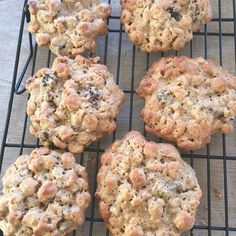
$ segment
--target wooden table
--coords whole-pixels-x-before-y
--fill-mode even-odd
[[[231,160],[227,160],[227,174],[224,174],[224,162],[222,158],[224,154],[231,157],[236,156],[236,131],[226,137],[226,149],[223,150],[223,140],[220,134],[215,135],[210,146],[208,154],[215,159],[197,158],[193,158],[194,165],[199,181],[204,193],[198,213],[196,223],[199,225],[207,225],[208,221],[208,209],[207,180],[209,177],[211,200],[211,225],[218,226],[225,226],[225,199],[224,186],[225,176],[227,176],[228,184],[228,204],[229,208],[228,215],[230,227],[236,227],[236,161]],[[23,1],[15,0],[4,0],[0,2],[0,66],[1,70],[0,77],[0,142],[2,139],[10,90],[20,21]],[[108,42],[108,51],[106,61],[111,71],[117,79],[117,66],[120,62],[120,70],[119,79],[121,87],[125,90],[130,90],[131,86],[131,77],[134,76],[134,88],[137,87],[146,70],[147,55],[138,51],[133,49],[126,34],[122,34],[121,45],[121,59],[119,62],[117,53],[119,47],[120,33],[109,33]],[[192,53],[193,57],[202,56],[206,56],[220,63],[231,72],[235,74],[235,51],[234,46],[235,40],[233,36],[223,36],[221,41],[218,36],[207,36],[207,54],[205,54],[205,40],[204,35],[194,36],[192,44]],[[25,93],[21,95],[15,95],[11,122],[7,141],[13,143],[20,143],[22,139],[23,122],[25,117],[25,108],[28,94]],[[130,103],[130,94],[126,94],[126,101],[118,118],[117,137],[122,137],[129,129]],[[132,129],[143,131],[143,123],[138,113],[143,105],[143,103],[135,94],[133,100]],[[85,152],[83,164],[88,167],[90,179],[91,193],[93,192],[94,186],[96,159],[96,153],[90,152]],[[3,174],[6,169],[16,158],[20,152],[20,148],[6,148],[3,165]],[[222,0],[221,14],[223,18],[233,18],[232,0]],[[46,65],[46,60],[48,51],[44,48],[39,48],[36,63],[36,70]],[[19,67],[20,72],[29,52],[28,47],[28,37],[23,37],[22,50]],[[103,224],[96,222],[93,226],[93,231],[95,236],[105,235],[105,228]],[[96,54],[100,56],[103,62],[104,58],[105,38],[99,38],[98,47]],[[222,22],[222,33],[234,33],[233,24],[228,22]],[[219,22],[211,22],[207,28],[208,32],[215,33],[219,33]],[[90,224],[91,223],[87,222],[78,230],[77,235],[88,235]],[[104,148],[112,143],[112,135],[102,139],[100,147]],[[36,139],[30,135],[27,128],[27,130],[24,142],[30,144],[36,144]],[[113,0],[113,15],[119,15],[119,0]],[[118,20],[110,20],[110,28],[120,30],[120,25]],[[217,0],[212,0],[215,18],[219,16]],[[190,55],[190,43],[178,53]],[[208,234],[206,230],[194,230],[194,235],[204,236]],[[150,54],[150,61],[149,65],[156,59],[160,57],[160,53]],[[207,149],[206,147],[195,152],[194,155],[206,155]],[[212,231],[212,235],[217,236],[222,236],[226,234],[221,231]],[[96,201],[95,210],[95,217],[99,217]],[[158,141],[158,139],[149,134],[148,139]],[[29,153],[31,149],[25,147],[22,153]],[[135,63],[135,69],[132,76],[132,64]],[[30,70],[29,68],[25,77],[30,76]],[[236,235],[236,232],[229,232],[231,236]],[[219,50],[219,45],[222,43],[222,51]],[[135,51],[135,61],[132,60]],[[91,146],[96,148],[96,143]],[[90,208],[87,215],[90,216]],[[25,30],[25,36],[27,36],[26,28]],[[191,161],[187,157],[186,161]]]

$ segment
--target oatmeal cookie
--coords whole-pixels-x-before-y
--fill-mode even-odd
[[[98,63],[99,58],[91,58],[87,59],[79,55],[75,59],[75,60],[60,56],[55,59],[51,69],[47,68],[41,69],[32,77],[27,80],[26,88],[30,94],[30,98],[27,105],[27,113],[30,117],[31,123],[30,132],[40,139],[42,143],[46,146],[53,144],[59,148],[63,149],[67,148],[73,153],[79,153],[83,151],[84,146],[100,138],[107,133],[112,133],[116,127],[115,119],[119,111],[124,99],[124,93],[115,83],[113,77],[109,72],[106,66]]]
[[[146,130],[156,135],[172,141],[175,141],[180,148],[187,149],[198,149],[210,142],[211,137],[215,132],[220,131],[223,133],[230,133],[233,128],[233,118],[236,113],[236,77],[229,74],[226,70],[210,61],[199,58],[191,59],[184,56],[178,57],[164,58],[154,63],[150,70],[141,82],[137,92],[139,96],[145,100],[145,105],[141,112],[141,114],[146,124]]]
[[[199,30],[200,26],[209,22],[212,18],[212,14],[209,0],[161,0],[157,1],[149,0],[121,0],[122,11],[121,18],[122,23],[124,24],[125,30],[128,34],[132,43],[138,46],[141,50],[149,52],[173,50],[179,50],[184,47],[185,43],[191,40],[195,31]]]
[[[18,158],[15,163],[10,166],[6,172],[2,180],[3,186],[3,194],[0,198],[0,227],[3,231],[5,236],[40,236],[44,235],[59,236],[63,236],[72,231],[84,222],[84,217],[85,211],[89,204],[90,200],[90,196],[88,189],[87,174],[84,167],[75,163],[75,159],[74,155],[68,152],[62,154],[56,151],[52,151],[45,147],[37,149],[34,149],[30,155],[23,155]]]
[[[173,145],[160,143],[148,142],[139,132],[133,131],[127,134],[123,139],[117,141],[102,155],[101,160],[102,165],[97,176],[98,188],[95,196],[100,199],[99,206],[100,212],[113,236],[179,236],[182,232],[190,230],[194,224],[196,211],[199,204],[202,193],[193,169],[187,163],[183,161],[178,151]]]
[[[48,46],[52,52],[58,55],[73,57],[85,51],[85,50],[94,51],[96,47],[96,40],[99,35],[107,35],[107,27],[106,20],[111,12],[111,8],[109,4],[101,3],[97,0],[82,1],[74,0],[31,0],[29,3],[29,8],[31,19],[28,28],[30,32],[36,34],[36,40],[39,46]]]

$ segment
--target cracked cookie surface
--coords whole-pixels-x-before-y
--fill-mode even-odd
[[[99,198],[99,206],[100,212],[112,235],[117,236],[178,236],[180,233],[191,229],[194,223],[196,212],[202,193],[193,169],[187,163],[183,161],[177,149],[173,145],[160,143],[148,142],[139,132],[133,131],[127,134],[123,139],[117,141],[109,148],[105,152],[101,158],[101,167],[97,176],[98,188],[95,196]]]
[[[101,3],[97,0],[82,1],[74,0],[45,0],[41,1],[37,0],[31,0],[29,3],[29,8],[31,19],[28,28],[30,32],[36,34],[36,40],[39,46],[47,46],[54,54],[73,57],[87,50],[93,52],[96,48],[96,41],[98,36],[107,34],[107,27],[106,20],[111,12],[111,8],[109,4]]]
[[[220,131],[223,133],[230,133],[233,128],[233,118],[236,113],[236,77],[232,75],[220,66],[208,60],[201,58],[190,59],[184,56],[170,58],[163,58],[154,63],[141,82],[137,92],[140,97],[145,100],[145,105],[141,112],[143,118],[146,125],[146,130],[160,137],[176,142],[179,147],[185,149],[197,149],[202,147],[206,144],[210,142],[211,137],[215,132]]]
[[[39,138],[42,143],[47,146],[53,144],[59,148],[63,149],[68,148],[70,152],[77,153],[82,152],[85,146],[107,134],[112,133],[116,127],[115,119],[124,100],[124,93],[115,83],[113,77],[109,72],[106,66],[98,63],[99,58],[91,58],[87,59],[81,56],[77,56],[74,60],[60,56],[55,59],[51,69],[47,68],[41,69],[32,77],[27,80],[26,88],[30,94],[30,98],[27,105],[27,114],[29,115],[31,122],[30,130],[32,134]]]
[[[84,222],[84,215],[90,201],[90,196],[88,189],[87,175],[85,168],[75,162],[75,158],[73,154],[68,152],[62,154],[44,147],[38,149],[34,149],[30,155],[22,155],[8,168],[2,180],[3,186],[3,196],[0,197],[0,227],[3,231],[5,236],[39,236],[43,235],[60,236],[64,236],[75,229]]]
[[[127,32],[132,43],[138,46],[141,50],[149,52],[173,50],[179,50],[184,47],[185,43],[191,40],[195,31],[199,30],[200,26],[208,22],[212,19],[212,14],[209,0],[160,0],[156,1],[150,0],[146,0],[142,1],[138,0],[121,0],[122,11],[121,18],[122,23],[124,24],[125,30]]]

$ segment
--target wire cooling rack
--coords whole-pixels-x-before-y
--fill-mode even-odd
[[[77,161],[86,166],[89,174],[90,193],[93,197],[96,188],[96,174],[99,168],[100,158],[106,147],[117,138],[121,137],[130,130],[134,129],[143,132],[146,137],[157,142],[162,140],[145,133],[139,113],[143,103],[135,94],[135,90],[141,79],[153,61],[168,54],[161,53],[147,54],[141,52],[131,44],[120,23],[120,8],[118,0],[108,1],[113,6],[113,14],[108,18],[109,32],[107,37],[99,39],[97,51],[92,55],[100,56],[102,62],[108,65],[117,82],[125,92],[126,101],[117,120],[118,125],[117,129],[113,134],[86,148],[83,154],[79,155]],[[182,152],[183,158],[192,165],[196,172],[203,191],[203,196],[196,219],[196,223],[191,231],[183,235],[210,235],[219,236],[236,235],[236,152],[235,142],[236,138],[236,131],[230,135],[215,135],[211,144],[196,152]],[[29,22],[29,16],[27,8],[27,0],[24,0],[17,49],[8,109],[0,156],[0,166],[3,171],[12,163],[8,160],[14,156],[13,160],[23,153],[29,153],[34,148],[40,146],[39,141],[30,135],[28,131],[29,122],[25,110],[28,95],[25,91],[24,82],[27,77],[41,67],[51,65],[54,56],[45,48],[38,48],[31,34],[27,32],[27,22]],[[214,9],[214,19],[199,32],[194,34],[194,39],[180,52],[171,52],[167,55],[174,55],[184,54],[192,57],[201,56],[207,58],[209,57],[225,67],[231,72],[235,73],[236,63],[236,5],[235,0],[212,0],[212,5]],[[73,235],[110,235],[98,213],[97,200],[93,199],[87,212],[86,221]]]

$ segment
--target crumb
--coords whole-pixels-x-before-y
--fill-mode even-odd
[[[213,189],[214,194],[216,198],[221,199],[223,198],[223,193],[219,191],[215,186]]]
[[[203,219],[199,222],[203,225],[207,225],[206,219]]]

